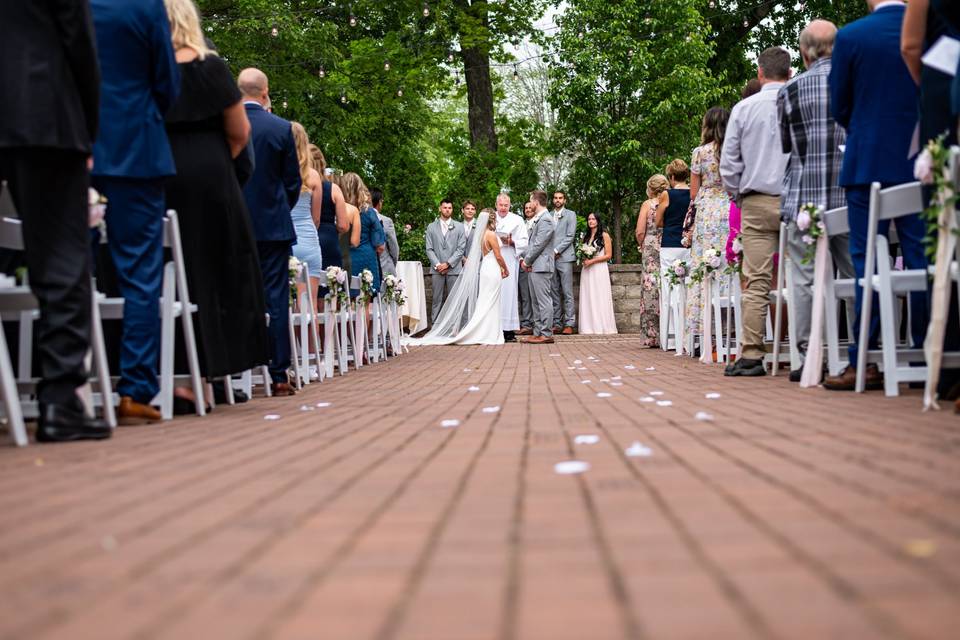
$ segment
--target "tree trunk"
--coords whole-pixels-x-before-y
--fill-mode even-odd
[[[619,265],[622,261],[622,231],[621,227],[622,203],[620,197],[616,197],[612,200],[613,216],[613,262]]]
[[[498,145],[494,122],[494,103],[488,50],[477,47],[471,47],[462,49],[468,102],[468,117],[471,147],[476,148],[480,147],[490,151],[497,151]]]

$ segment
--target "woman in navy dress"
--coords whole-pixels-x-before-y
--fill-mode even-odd
[[[381,282],[379,259],[378,254],[385,249],[385,235],[375,211],[371,206],[369,191],[359,176],[354,173],[346,173],[338,180],[351,217],[350,248],[351,276],[360,276],[363,270],[369,270],[374,276],[373,289],[378,292]],[[356,297],[361,292],[357,289],[351,289],[351,296]]]
[[[316,145],[310,144],[309,148],[312,157],[313,167],[320,175],[322,180],[322,188],[320,214],[320,219],[317,230],[323,269],[333,266],[344,267],[344,263],[339,236],[349,230],[349,220],[342,191],[338,185],[330,181],[326,171],[327,166],[324,155]],[[326,287],[319,287],[319,296],[321,303],[328,291]]]

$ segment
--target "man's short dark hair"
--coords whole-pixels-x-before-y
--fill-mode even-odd
[[[565,199],[566,195],[565,192],[561,189],[558,189],[553,192],[553,197],[557,197],[555,196],[559,194],[562,195]]]
[[[449,204],[450,204],[452,208],[453,204],[453,201],[449,198],[444,198],[440,201],[440,205]]]
[[[382,204],[383,200],[383,193],[381,189],[375,187],[370,189],[371,203],[371,207],[378,208]]]
[[[770,47],[762,52],[758,57],[757,65],[763,72],[764,76],[769,80],[786,80],[790,78],[791,62],[790,54],[784,49],[780,47]]]
[[[474,201],[468,199],[464,201],[461,207],[462,209],[467,207],[468,205],[473,206],[476,210],[477,206]]]
[[[541,206],[546,207],[547,205],[547,195],[545,191],[541,190],[536,190],[530,193],[530,197],[532,201],[537,203]]]

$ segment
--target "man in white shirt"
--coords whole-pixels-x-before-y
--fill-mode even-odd
[[[783,153],[777,107],[777,93],[791,75],[791,62],[789,53],[780,47],[770,47],[758,56],[758,78],[762,85],[761,91],[735,105],[730,116],[721,156],[720,171],[724,186],[739,205],[742,211],[743,277],[745,281],[742,302],[743,324],[743,348],[740,359],[726,368],[725,376],[765,376],[764,355],[765,324],[774,269],[773,257],[778,251],[780,220],[780,197],[789,154]]]
[[[509,194],[503,192],[498,195],[496,203],[497,215],[496,231],[503,244],[501,253],[509,272],[509,276],[503,280],[501,291],[502,326],[505,341],[516,341],[515,333],[520,327],[519,321],[518,300],[519,281],[518,276],[520,258],[527,246],[528,238],[526,225],[520,216],[509,211],[511,202]]]

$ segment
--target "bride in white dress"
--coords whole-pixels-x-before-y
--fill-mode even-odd
[[[476,229],[484,229],[483,233],[474,233],[464,268],[442,309],[433,328],[422,338],[408,340],[411,346],[431,345],[504,345],[501,317],[501,281],[510,274],[500,251],[500,241],[495,232],[495,218],[486,212],[479,216]]]

